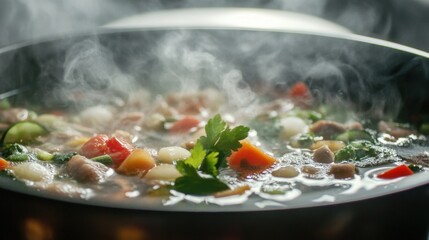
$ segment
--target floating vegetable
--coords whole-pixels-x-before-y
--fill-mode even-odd
[[[38,123],[31,121],[21,121],[23,122],[18,122],[14,124],[7,129],[3,135],[1,142],[4,145],[15,143],[19,143],[24,144],[33,142],[39,137],[48,134],[48,130],[43,126]]]
[[[372,143],[376,142],[375,141],[371,134],[364,130],[352,129],[338,135],[336,138],[336,140],[342,141],[347,143],[350,142],[358,140],[363,140],[368,141]]]
[[[260,149],[253,145],[247,141],[241,141],[242,146],[236,151],[228,158],[228,163],[231,168],[240,173],[244,175],[248,175],[261,172],[272,166],[276,161],[274,157],[264,152]]]
[[[386,179],[393,179],[401,177],[408,176],[414,174],[414,173],[409,167],[404,164],[403,164],[396,167],[390,169],[376,176],[379,178]]]

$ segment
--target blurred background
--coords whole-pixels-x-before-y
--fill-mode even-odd
[[[267,9],[299,13],[330,21],[355,33],[384,39],[411,46],[422,50],[429,51],[429,31],[427,31],[425,22],[429,20],[429,0],[380,0],[376,1],[368,0],[240,0],[233,1],[229,0],[212,1],[208,0],[148,0],[144,1],[132,0],[75,0],[71,1],[59,0],[1,0],[0,5],[0,47],[11,43],[43,38],[53,35],[57,35],[93,31],[98,27],[113,22],[138,14],[146,14],[163,10],[201,8],[217,8],[222,7],[233,8],[252,8]]]

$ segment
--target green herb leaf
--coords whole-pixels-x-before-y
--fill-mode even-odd
[[[205,173],[209,174],[213,176],[217,176],[218,174],[218,170],[216,166],[217,166],[218,161],[218,157],[219,153],[217,152],[212,152],[206,156],[206,158],[201,167],[201,171]]]
[[[184,162],[192,166],[196,169],[198,169],[202,163],[205,158],[207,153],[204,149],[203,146],[200,141],[199,142],[198,140],[193,149],[190,150],[191,156],[188,158],[184,160]]]
[[[205,149],[209,149],[216,144],[216,143],[219,139],[219,137],[222,132],[227,126],[227,124],[222,120],[220,115],[218,114],[208,121],[205,127],[206,136],[204,136],[199,139],[203,145]]]
[[[240,126],[230,129],[227,125],[221,118],[219,114],[214,117],[214,118],[209,120],[205,128],[206,132],[206,136],[201,137],[198,141],[202,141],[201,142],[204,148],[209,152],[218,152],[219,154],[218,161],[216,167],[218,168],[226,165],[226,158],[231,155],[232,151],[234,151],[241,147],[240,140],[245,139],[248,135],[249,129],[248,127]]]
[[[59,154],[54,154],[53,158],[52,159],[52,160],[54,163],[63,164],[67,162],[74,156],[78,153],[75,152],[71,152],[73,153]]]
[[[198,175],[186,175],[176,179],[174,187],[175,190],[186,194],[199,195],[209,195],[221,191],[227,190],[229,189],[228,185],[227,185],[216,178],[204,178]]]
[[[176,179],[175,183],[173,188],[177,191],[188,194],[201,195],[205,195],[229,189],[228,185],[219,180],[216,176],[218,175],[220,166],[226,166],[226,158],[231,155],[232,151],[237,150],[241,145],[239,141],[246,138],[248,134],[249,128],[242,126],[240,126],[230,129],[218,114],[214,118],[210,119],[205,127],[206,136],[200,137],[191,152],[191,156],[183,161],[178,161],[176,164],[176,168],[183,176]],[[211,175],[213,177],[201,177],[199,172]]]
[[[178,161],[176,164],[176,168],[182,175],[187,176],[191,176],[198,175],[196,168],[189,164],[184,161]]]
[[[113,164],[113,161],[112,156],[111,158],[108,154],[104,154],[106,155],[103,155],[91,158],[91,160],[101,163],[107,166],[109,166]]]
[[[338,151],[335,155],[335,162],[348,161],[359,161],[371,157],[391,157],[395,154],[390,149],[372,144],[371,142],[363,140],[359,141],[354,141],[349,144],[344,148]]]
[[[10,161],[25,161],[29,160],[28,151],[28,150],[25,146],[15,143],[11,144],[9,144],[4,148],[2,152],[2,156],[6,159]]]

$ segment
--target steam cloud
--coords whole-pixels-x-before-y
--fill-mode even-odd
[[[240,42],[229,43],[236,49],[237,56],[225,56],[220,54],[222,46],[208,35],[194,35],[184,32],[177,32],[164,36],[149,54],[157,59],[157,66],[148,68],[148,60],[144,57],[148,52],[134,51],[126,68],[117,66],[113,54],[103,47],[95,40],[89,40],[78,43],[68,51],[64,65],[65,71],[54,97],[68,96],[69,100],[78,99],[82,96],[86,96],[86,103],[104,103],[106,94],[119,97],[123,96],[137,85],[149,79],[140,79],[143,71],[147,73],[144,77],[150,76],[152,82],[160,88],[166,88],[184,91],[195,91],[202,88],[213,86],[224,90],[229,102],[233,103],[233,107],[239,109],[254,103],[257,95],[247,82],[250,78],[257,78],[275,86],[286,89],[295,81],[300,80],[312,79],[319,94],[325,96],[325,90],[335,88],[337,93],[327,100],[336,102],[344,95],[350,94],[347,89],[345,71],[353,73],[356,89],[360,92],[358,98],[365,99],[369,97],[365,92],[365,83],[359,71],[350,66],[345,66],[337,61],[309,58],[313,49],[325,46],[317,45],[309,47],[293,38],[256,38],[243,36]],[[190,0],[174,4],[168,4],[161,1],[149,1],[143,4],[127,1],[100,0],[88,1],[84,0],[66,1],[41,0],[36,2],[22,0],[7,4],[11,8],[2,15],[0,24],[5,25],[17,20],[17,16],[25,14],[20,26],[10,34],[1,34],[0,44],[7,42],[14,38],[20,39],[45,37],[51,34],[64,34],[72,32],[94,30],[100,25],[121,17],[147,11],[175,7],[217,7],[221,6],[274,8],[300,12],[320,16],[329,15],[329,7],[332,1],[297,0],[289,1],[246,1],[241,3],[226,1],[198,1]],[[330,14],[330,18],[344,24],[356,32],[367,33],[380,26],[379,11],[378,7],[363,7],[351,4],[346,6],[341,13]],[[381,35],[388,34],[391,26],[389,21],[383,20]],[[385,88],[384,93],[394,97],[397,93]],[[320,83],[323,87],[317,86],[317,79],[331,79]],[[373,105],[369,108],[371,112],[382,111]],[[276,51],[277,44],[283,46],[282,51]],[[237,58],[246,59],[248,63],[238,62]],[[247,69],[241,69],[242,65],[247,65]],[[287,59],[281,56],[294,56]],[[351,60],[356,57],[350,55]]]

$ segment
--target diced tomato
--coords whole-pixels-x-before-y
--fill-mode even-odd
[[[1,171],[7,168],[8,166],[9,168],[9,162],[6,160],[2,158],[0,158],[0,171]]]
[[[230,167],[241,174],[246,175],[254,174],[255,173],[259,173],[265,170],[271,166],[276,162],[276,159],[263,151],[249,142],[247,141],[241,141],[242,146],[236,151],[232,153],[232,155],[227,159]]]
[[[305,83],[301,82],[297,82],[290,88],[288,92],[288,96],[294,98],[298,98],[305,99],[310,97],[311,95],[310,91]]]
[[[106,135],[102,134],[95,136],[91,138],[85,143],[83,145],[80,150],[80,154],[88,158],[92,158],[98,156],[104,155],[108,153],[109,151],[107,144],[106,146],[106,141],[110,138]]]
[[[119,164],[123,162],[130,154],[133,148],[131,144],[124,140],[116,137],[112,137],[106,141],[106,143],[108,150],[107,154],[109,155],[116,164]]]
[[[413,174],[413,172],[409,167],[404,164],[398,166],[388,170],[382,173],[377,176],[378,178],[387,179],[392,179],[401,177],[408,176]]]
[[[195,117],[191,116],[185,116],[185,117],[173,123],[173,124],[169,130],[172,133],[185,133],[189,131],[193,128],[198,126],[200,122],[200,120]]]
[[[91,158],[107,154],[111,157],[114,162],[118,165],[132,152],[133,146],[125,140],[115,137],[109,138],[107,135],[101,134],[95,136],[91,138],[81,147],[80,154],[88,158]]]

